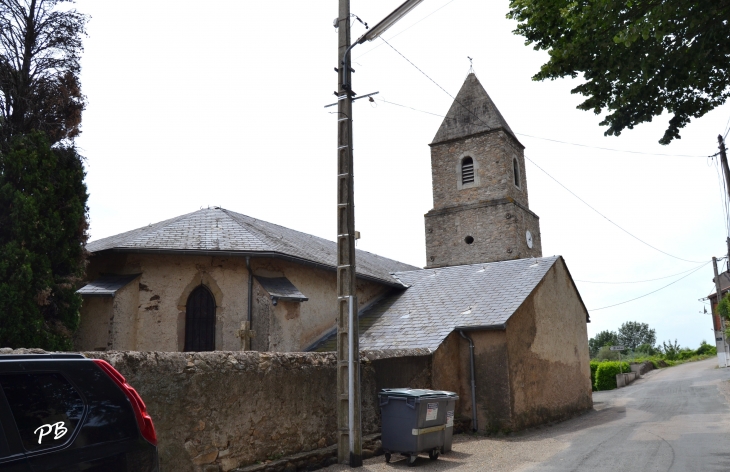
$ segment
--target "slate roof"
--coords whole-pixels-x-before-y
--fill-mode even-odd
[[[86,249],[92,253],[98,253],[104,251],[191,254],[262,255],[309,263],[327,268],[334,269],[336,265],[336,243],[331,241],[224,209],[216,207],[203,209],[144,227],[88,243]],[[413,270],[413,266],[364,251],[356,250],[358,276],[382,282],[392,286],[402,286],[391,274],[391,272]]]
[[[264,277],[256,276],[254,278],[260,283],[262,287],[273,299],[277,299],[285,301],[307,301],[308,297],[301,293],[294,284],[285,277],[268,278]]]
[[[365,350],[426,348],[434,351],[451,332],[460,327],[503,329],[506,322],[532,292],[550,269],[561,256],[536,258],[400,272],[393,274],[410,287],[380,300],[361,312],[359,317],[360,335],[360,348]],[[336,341],[333,330],[320,344],[312,348],[318,351],[335,351]]]
[[[451,140],[465,137],[487,131],[502,129],[510,135],[519,143],[516,137],[490,97],[485,90],[474,73],[470,73],[467,77],[455,100],[449,110],[431,144],[432,145]]]
[[[115,296],[116,292],[141,275],[142,274],[130,274],[128,275],[104,275],[80,288],[77,293],[83,296],[88,297],[98,296],[105,297],[111,297]]]

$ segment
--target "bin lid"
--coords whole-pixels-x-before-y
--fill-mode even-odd
[[[392,389],[382,389],[379,393],[379,395],[385,395],[393,397],[405,397],[424,398],[447,397],[458,397],[455,392],[443,391],[424,389],[394,388]]]

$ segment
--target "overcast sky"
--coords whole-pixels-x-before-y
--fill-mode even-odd
[[[334,240],[336,217],[336,116],[322,106],[333,102],[336,86],[337,36],[331,22],[337,15],[337,1],[155,1],[106,2],[78,0],[77,9],[91,15],[80,77],[88,102],[78,143],[87,159],[92,241],[213,205]],[[711,264],[700,265],[725,254],[726,227],[716,164],[706,157],[717,152],[717,135],[724,132],[730,115],[730,104],[717,109],[683,129],[681,140],[668,146],[658,145],[669,115],[625,132],[619,137],[604,137],[599,116],[575,108],[583,99],[569,92],[581,79],[534,83],[531,78],[548,56],[524,45],[524,39],[511,33],[517,23],[506,19],[508,0],[426,0],[383,36],[389,43],[454,97],[468,74],[470,55],[477,75],[526,150],[530,207],[540,218],[544,255],[563,255],[590,312],[589,337],[604,329],[616,330],[624,321],[644,321],[657,331],[658,340],[676,339],[684,346],[697,347],[702,339],[713,342],[712,323],[699,300],[713,291]],[[362,235],[358,248],[418,266],[426,264],[423,215],[432,208],[429,144],[453,100],[380,39],[353,49],[353,89],[360,95],[378,91],[374,105],[362,99],[354,105],[356,226]],[[401,2],[352,0],[351,10],[372,26]],[[538,169],[535,164],[622,228],[661,251],[652,249],[611,224]],[[655,291],[685,276],[671,286],[633,302],[598,310]],[[624,284],[600,284],[584,282],[633,282],[659,278],[653,281]],[[355,22],[353,39],[365,31]],[[647,153],[604,151],[595,147]],[[583,145],[555,143],[544,138]]]

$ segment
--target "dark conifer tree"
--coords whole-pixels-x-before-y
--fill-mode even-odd
[[[86,104],[78,78],[80,70],[79,62],[87,17],[68,7],[72,0],[0,0],[0,347],[39,347],[49,349],[72,349],[72,333],[78,325],[81,299],[75,292],[85,270],[84,245],[87,239],[87,192],[83,162],[72,141],[80,132],[81,114]]]

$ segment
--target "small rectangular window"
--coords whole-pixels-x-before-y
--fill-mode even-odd
[[[70,383],[60,373],[27,373],[25,374],[8,374],[0,375],[0,385],[4,392],[17,426],[24,448],[28,451],[36,451],[64,445],[70,440],[84,413],[84,402]]]

